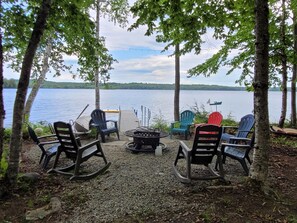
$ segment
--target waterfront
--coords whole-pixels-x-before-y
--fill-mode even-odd
[[[30,121],[35,122],[45,121],[50,122],[75,120],[88,103],[89,105],[82,115],[89,115],[95,107],[95,98],[93,89],[40,89],[32,109]],[[137,110],[140,117],[141,113],[141,106],[145,106],[151,110],[151,121],[156,117],[162,116],[169,124],[173,119],[174,90],[101,90],[101,108],[106,109]],[[222,101],[222,105],[217,106],[217,110],[221,112],[224,117],[231,116],[237,121],[246,114],[253,112],[253,93],[242,91],[211,91],[183,90],[180,94],[180,110],[190,109],[196,105],[200,108],[204,106],[205,110],[209,112],[216,110],[216,106],[211,106],[206,102]],[[281,92],[274,92],[269,92],[269,112],[270,122],[277,122],[280,116],[281,104]],[[13,105],[15,98],[16,89],[4,89],[4,104],[6,112],[6,118],[4,122],[5,127],[10,127],[12,123],[12,117]],[[288,105],[288,113],[290,113],[290,105]],[[290,95],[288,95],[288,103],[290,100]]]

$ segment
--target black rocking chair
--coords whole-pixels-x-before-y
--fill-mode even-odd
[[[218,148],[220,142],[222,131],[222,127],[214,125],[206,124],[205,125],[201,125],[196,128],[195,136],[193,144],[192,149],[188,148],[188,146],[182,141],[180,141],[180,145],[178,151],[173,167],[174,173],[177,178],[183,183],[191,183],[192,180],[205,180],[220,179],[225,182],[224,175],[223,167],[222,165],[221,154]],[[202,165],[208,168],[210,175],[201,174],[193,176],[192,171],[192,165]],[[212,162],[214,156],[217,156],[217,161],[219,165],[219,173],[209,166]],[[178,168],[178,161],[181,159],[185,159],[185,166],[180,164]],[[182,167],[184,167],[185,171],[182,171]]]
[[[71,176],[70,180],[82,179],[85,180],[90,179],[104,173],[109,167],[111,163],[107,161],[102,149],[101,145],[99,140],[94,141],[83,146],[81,144],[79,138],[74,135],[71,124],[62,122],[54,122],[54,128],[60,143],[61,144],[58,149],[55,161],[53,167],[48,173],[55,172]],[[104,163],[100,168],[93,172],[88,174],[84,174],[80,173],[81,164],[86,161],[90,158],[95,156],[103,159]],[[65,167],[60,168],[56,167],[58,166],[59,159],[62,152],[66,153],[66,157],[72,160],[74,162],[70,165]],[[96,163],[96,165],[100,166],[100,163]],[[69,171],[74,169],[73,173]]]

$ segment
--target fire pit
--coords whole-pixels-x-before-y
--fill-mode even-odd
[[[125,135],[129,137],[133,137],[133,142],[127,143],[126,148],[127,149],[133,152],[153,152],[156,150],[157,146],[161,146],[163,151],[164,150],[168,147],[164,144],[160,142],[160,138],[162,138],[168,136],[168,133],[162,132],[156,129],[153,129],[145,127],[140,127],[135,129],[129,130],[125,132]]]

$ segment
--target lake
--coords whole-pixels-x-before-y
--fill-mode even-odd
[[[30,120],[32,122],[46,121],[49,122],[75,120],[85,107],[89,104],[83,115],[90,115],[95,107],[95,98],[93,89],[40,89],[32,109]],[[155,117],[160,117],[161,114],[168,123],[174,120],[173,108],[174,94],[174,90],[124,90],[101,90],[101,108],[106,109],[137,110],[141,119],[141,106],[145,106],[151,110],[151,123]],[[211,103],[215,101],[222,101],[222,104],[217,106],[217,110],[221,112],[224,117],[232,116],[235,120],[239,121],[241,117],[253,111],[253,93],[242,91],[211,91],[183,90],[180,94],[180,110],[190,109],[196,105],[200,108],[204,106],[205,110],[209,112],[216,111],[216,106],[206,103],[209,99]],[[281,92],[269,92],[269,112],[270,122],[278,122],[281,108]],[[6,118],[4,122],[5,127],[11,127],[12,123],[12,112],[16,93],[16,89],[4,89],[4,104],[6,112]],[[290,113],[290,102],[288,105],[288,118]],[[288,95],[288,102],[290,101],[290,95]]]

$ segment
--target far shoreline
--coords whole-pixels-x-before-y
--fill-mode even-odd
[[[172,84],[166,84],[144,83],[139,83],[135,82],[129,83],[119,83],[112,82],[104,84],[100,84],[100,89],[109,90],[119,90],[117,89],[124,90],[174,90],[176,85]],[[60,82],[46,81],[42,84],[41,88],[46,89],[94,89],[95,87],[94,83],[86,82],[79,83],[73,82]],[[194,90],[217,91],[247,91],[245,87],[227,86],[214,85],[194,84],[191,85],[187,84],[180,84],[180,90]],[[13,80],[11,79],[8,87],[4,80],[4,89],[17,88],[17,84],[18,80]],[[269,91],[280,91],[280,88],[270,88]],[[30,89],[35,81],[31,80],[29,86]],[[290,89],[287,90],[290,91]]]

